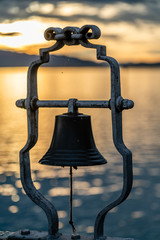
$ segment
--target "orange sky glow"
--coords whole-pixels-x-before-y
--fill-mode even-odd
[[[93,24],[98,26],[101,30],[102,35],[100,39],[93,41],[96,43],[106,45],[108,50],[107,54],[115,58],[121,62],[160,62],[160,29],[158,24],[151,21],[144,21],[143,18],[147,13],[145,5],[138,3],[133,5],[122,2],[117,2],[113,4],[90,5],[86,3],[82,3],[60,2],[56,5],[49,3],[41,3],[38,1],[31,1],[25,10],[26,16],[18,19],[14,18],[10,20],[5,19],[0,22],[0,49],[3,50],[21,52],[31,54],[39,54],[39,48],[50,47],[53,43],[45,40],[43,33],[49,27],[59,27],[63,28],[66,26],[75,26],[80,27],[86,24]],[[93,60],[94,54],[88,50],[82,51],[82,47],[67,47],[55,54],[63,54],[76,57]],[[140,19],[136,18],[134,22],[126,20],[122,18],[118,21],[114,21],[115,18],[120,15],[122,11],[126,14],[139,14],[143,17]],[[10,15],[16,15],[21,10],[17,7],[12,6],[8,11]]]

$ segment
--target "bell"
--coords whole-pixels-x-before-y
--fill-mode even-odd
[[[60,166],[72,166],[76,168],[79,166],[88,166],[105,164],[107,162],[97,149],[94,141],[91,127],[91,123],[90,116],[79,113],[66,113],[61,115],[57,115],[55,121],[55,127],[52,141],[49,149],[39,162],[39,163],[47,165]]]

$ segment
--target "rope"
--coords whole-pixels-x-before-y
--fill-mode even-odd
[[[73,177],[72,166],[70,166],[70,217],[69,224],[71,225],[73,233],[75,236],[77,234],[76,229],[74,225],[73,218]]]

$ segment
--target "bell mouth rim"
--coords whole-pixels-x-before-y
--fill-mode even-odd
[[[58,150],[55,149],[45,154],[39,161],[40,164],[58,166],[87,166],[102,165],[107,163],[107,161],[101,154],[97,149],[78,150],[74,149],[76,150],[70,149],[72,150],[67,149],[67,150],[64,149]]]
[[[76,169],[80,167],[93,167],[96,166],[94,167],[99,166],[106,164],[107,163],[94,164],[86,165],[74,164],[66,165],[62,163],[61,165],[59,164],[54,163],[56,164],[42,163],[41,164],[43,165],[57,167],[64,167],[62,168],[67,167],[72,167]]]
[[[38,162],[43,165],[53,166],[62,167],[72,167],[76,168],[79,167],[94,166],[102,165],[107,164],[107,160],[106,162],[96,162],[95,164],[95,162],[91,164],[91,163],[84,164],[75,162],[69,163],[71,164],[67,163],[67,165],[65,162],[61,162],[61,163],[57,161],[58,162],[51,163],[47,161],[41,162],[41,160]]]

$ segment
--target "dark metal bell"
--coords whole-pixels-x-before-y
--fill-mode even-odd
[[[78,166],[88,166],[105,164],[107,162],[96,148],[92,133],[90,116],[78,113],[65,113],[67,114],[57,115],[55,121],[55,127],[52,141],[49,149],[39,162],[46,165],[61,166],[72,166],[76,168]]]

